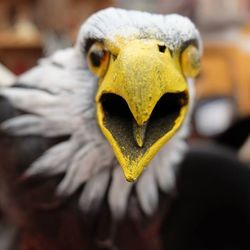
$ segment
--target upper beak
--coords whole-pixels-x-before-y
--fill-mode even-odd
[[[173,58],[168,49],[155,40],[134,40],[129,42],[120,49],[116,57],[111,57],[109,67],[104,78],[100,80],[100,86],[96,95],[97,109],[97,117],[99,125],[104,134],[110,143],[128,181],[135,181],[149,162],[163,145],[177,132],[183,121],[187,110],[188,102],[188,94],[187,83],[180,70],[177,60]]]

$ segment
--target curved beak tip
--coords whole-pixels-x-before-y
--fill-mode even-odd
[[[134,182],[138,179],[139,175],[135,175],[130,173],[131,174],[126,174],[124,171],[125,179],[129,182]]]
[[[144,164],[139,164],[132,163],[128,166],[129,165],[125,165],[125,166],[121,164],[122,168],[125,178],[128,182],[134,182],[139,178],[142,173],[144,169]]]
[[[132,182],[136,181],[137,178],[135,178],[131,176],[125,176],[125,177],[128,182]]]

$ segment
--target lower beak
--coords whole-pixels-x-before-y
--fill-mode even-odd
[[[107,73],[100,82],[100,86],[96,96],[97,108],[97,117],[100,128],[110,143],[128,181],[134,181],[139,177],[143,170],[160,149],[179,129],[185,117],[188,106],[188,91],[186,81],[179,69],[177,60],[173,59],[168,49],[162,50],[158,41],[152,40],[133,40],[121,49],[116,58],[111,58],[109,67]]]

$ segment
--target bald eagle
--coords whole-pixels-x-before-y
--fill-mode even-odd
[[[165,16],[136,11],[109,8],[92,15],[82,26],[75,46],[55,53],[51,57],[40,60],[38,65],[18,78],[13,86],[0,88],[0,104],[1,140],[0,144],[1,158],[1,202],[3,209],[23,231],[21,238],[21,249],[83,249],[83,238],[94,233],[90,230],[84,230],[80,221],[97,220],[102,222],[104,228],[110,228],[113,221],[120,221],[126,218],[138,218],[137,212],[146,217],[156,217],[161,213],[161,196],[173,194],[178,166],[186,152],[189,121],[194,99],[193,80],[199,72],[202,47],[199,33],[192,22],[187,18],[174,14]],[[108,210],[109,217],[99,215]]]

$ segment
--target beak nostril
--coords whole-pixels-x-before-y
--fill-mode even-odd
[[[117,58],[117,55],[112,54],[112,58],[114,62]]]
[[[166,49],[166,46],[161,44],[158,44],[158,46],[159,52],[164,53]]]

